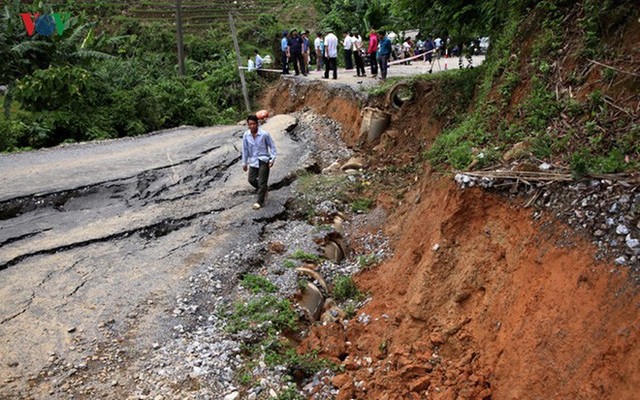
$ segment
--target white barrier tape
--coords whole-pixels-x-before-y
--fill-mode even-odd
[[[388,65],[393,65],[400,64],[405,62],[414,60],[420,58],[424,58],[427,54],[435,52],[435,50],[429,50],[429,51],[410,57],[396,60],[392,62],[389,62]]]
[[[259,68],[261,69],[252,68],[250,71],[248,67],[243,66],[239,66],[238,69],[248,70],[249,72],[258,71],[271,72],[275,72],[280,73],[283,71],[281,70],[269,69]]]

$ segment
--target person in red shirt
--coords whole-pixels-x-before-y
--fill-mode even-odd
[[[369,35],[369,44],[367,53],[369,56],[370,60],[371,74],[374,79],[377,77],[378,68],[377,65],[377,60],[378,40],[377,35],[375,29],[372,28]]]

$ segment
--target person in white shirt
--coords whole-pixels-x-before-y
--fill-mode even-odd
[[[352,37],[354,57],[356,66],[357,74],[358,77],[366,77],[363,55],[362,50],[363,44],[362,39],[357,30],[354,27],[351,32],[353,36]]]
[[[247,70],[250,72],[254,70],[255,69],[255,65],[253,60],[252,60],[250,56],[248,56],[247,59],[247,63],[248,65]]]
[[[400,58],[410,58],[413,54],[413,43],[410,36],[403,42],[402,47],[402,57]],[[403,64],[409,65],[411,61],[407,61]]]
[[[317,35],[316,39],[314,41],[314,47],[316,54],[316,69],[317,71],[321,71],[323,67],[323,60],[324,54],[323,50],[324,46],[324,41],[322,32],[318,32]]]
[[[327,79],[329,78],[329,71],[332,70],[333,72],[333,79],[337,79],[337,66],[338,44],[338,39],[330,27],[325,30],[324,47],[325,55],[326,59],[325,68],[324,78]]]
[[[345,61],[345,70],[349,70],[353,69],[353,60],[352,56],[353,50],[353,38],[348,31],[344,32],[345,37],[343,42]]]

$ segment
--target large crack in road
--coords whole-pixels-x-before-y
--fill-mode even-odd
[[[298,123],[292,116],[275,116],[265,125],[278,146],[279,156],[270,178],[271,190],[267,206],[258,211],[251,210],[253,194],[239,165],[242,127],[182,128],[143,137],[0,156],[0,329],[2,362],[0,366],[0,398],[68,397],[69,379],[85,370],[83,385],[89,398],[97,393],[112,394],[117,383],[104,381],[113,368],[99,364],[112,344],[119,343],[114,360],[126,361],[143,355],[155,343],[171,337],[176,297],[188,290],[190,277],[205,271],[221,259],[261,235],[266,225],[286,216],[285,204],[291,196],[291,185],[298,171],[318,169],[313,142],[298,140],[299,132],[293,136],[288,133]],[[298,125],[297,131],[310,128]]]

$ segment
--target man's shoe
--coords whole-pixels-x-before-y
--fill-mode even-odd
[[[258,203],[254,203],[256,204],[253,204],[252,208],[255,210],[257,210],[261,208],[261,205]]]

